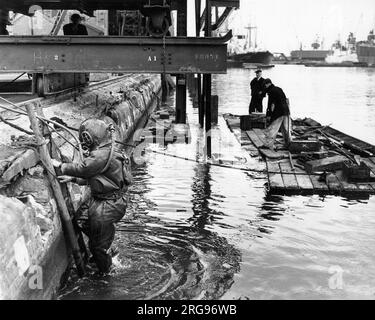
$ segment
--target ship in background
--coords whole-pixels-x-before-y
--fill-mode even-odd
[[[317,36],[316,40],[311,44],[311,48],[313,49],[307,50],[302,49],[302,43],[299,50],[297,50],[291,51],[291,60],[294,61],[299,61],[303,63],[306,62],[324,62],[327,56],[331,54],[332,54],[332,50],[328,50],[320,49],[323,45],[323,41],[319,41],[319,37]]]
[[[374,30],[371,30],[367,38],[367,41],[361,41],[357,43],[357,51],[358,61],[367,65],[368,66],[375,66],[375,39]]]
[[[358,62],[358,58],[356,50],[356,38],[353,32],[350,32],[345,45],[343,45],[339,38],[332,46],[332,53],[327,56],[325,60],[327,64],[346,64],[344,65],[357,64]]]
[[[244,28],[248,30],[247,34],[235,34],[228,44],[228,66],[240,67],[245,66],[263,67],[274,66],[271,63],[273,58],[273,54],[266,50],[259,50],[257,42],[257,27],[250,25]],[[255,36],[253,42],[253,32]]]

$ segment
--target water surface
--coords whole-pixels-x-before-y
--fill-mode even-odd
[[[272,196],[265,193],[266,177],[262,174],[252,174],[237,170],[214,167],[151,153],[147,162],[134,167],[135,182],[130,191],[130,202],[126,217],[119,225],[114,245],[121,251],[116,259],[114,271],[107,277],[99,278],[92,275],[80,280],[73,275],[67,286],[61,293],[61,299],[318,299],[375,298],[375,202],[374,198],[353,199],[333,196]],[[282,87],[290,99],[293,117],[310,117],[375,144],[375,104],[374,69],[350,68],[310,68],[283,65],[264,72],[264,76],[272,78],[275,84]],[[249,82],[254,75],[253,71],[244,69],[229,69],[227,75],[214,76],[213,92],[220,95],[220,113],[245,114],[249,103]],[[246,159],[248,165],[255,167],[262,165],[255,159],[251,159],[242,153],[238,143],[221,118],[218,127],[214,129],[213,153],[226,160]],[[197,111],[188,102],[188,115],[192,136],[192,144],[169,145],[165,150],[161,147],[153,147],[171,154],[185,156],[193,159],[200,158],[203,136],[197,124]]]

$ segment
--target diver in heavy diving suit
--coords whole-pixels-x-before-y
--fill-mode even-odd
[[[89,248],[92,255],[92,259],[96,264],[100,273],[109,273],[112,262],[112,257],[110,248],[115,236],[115,224],[124,216],[127,206],[127,202],[126,193],[132,179],[130,171],[130,161],[126,154],[115,149],[114,129],[112,124],[108,125],[105,121],[97,119],[88,119],[81,124],[79,131],[79,137],[82,144],[89,152],[82,162],[62,163],[53,159],[53,165],[60,168],[62,175],[58,177],[62,183],[67,182],[74,182],[82,185],[85,184],[89,185],[91,190],[91,197],[88,202],[84,203],[78,211],[87,215],[87,219],[79,219],[83,221],[81,226],[82,230],[89,238]]]

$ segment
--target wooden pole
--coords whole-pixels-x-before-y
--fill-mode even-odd
[[[204,109],[204,98],[202,94],[202,78],[201,74],[198,74],[197,83],[197,87],[198,105],[198,111],[200,128],[203,128],[204,124],[204,114],[205,116]]]
[[[205,74],[203,77],[204,92],[205,98],[205,115],[206,119],[205,124],[206,138],[206,142],[207,158],[211,158],[211,128],[211,90],[212,74]],[[206,28],[205,29],[205,37],[212,37],[212,8],[210,0],[206,0],[206,13],[205,24]]]
[[[204,124],[204,99],[202,95],[202,78],[201,74],[197,74],[197,90],[196,95],[197,93],[198,107],[199,123],[201,128],[203,128]],[[195,9],[196,29],[196,37],[200,37],[200,28],[201,8],[201,0],[195,0]]]
[[[211,74],[205,74],[203,78],[204,82],[205,108],[205,124],[206,138],[206,142],[207,158],[211,158],[212,154],[211,133],[211,115],[212,117],[211,108],[211,84],[212,78]]]
[[[77,237],[77,241],[80,249],[80,251],[83,256],[85,263],[87,263],[89,258],[89,254],[83,237],[82,232],[78,224],[76,217],[72,216],[72,222],[75,233]],[[54,142],[51,137],[51,133],[48,127],[44,125],[44,131],[43,136],[45,137],[47,136],[50,140],[50,150],[49,154],[56,159],[61,160],[61,156],[58,152],[58,147]],[[60,184],[62,193],[67,206],[68,212],[72,213],[75,212],[72,200],[66,183]],[[36,108],[36,115],[42,118],[46,118],[45,117],[43,110],[39,104]],[[61,169],[55,169],[55,172],[59,175],[61,175]]]
[[[48,151],[46,141],[43,136],[36,115],[33,105],[28,105],[27,110],[33,132],[34,132],[38,146],[40,158],[47,172],[49,182],[54,193],[58,208],[63,228],[67,241],[71,247],[78,274],[81,278],[85,273],[85,265],[83,261],[72,222],[62,191],[60,184],[56,176],[54,167],[53,167],[50,155]]]
[[[162,92],[161,96],[161,100],[163,103],[167,101],[167,98],[169,94],[168,91],[168,84],[166,80],[166,77],[164,73],[161,73],[161,92]]]
[[[186,84],[186,75],[182,74],[178,74],[176,78],[176,123],[180,123],[185,124],[186,122],[186,93],[187,89]],[[177,4],[177,36],[187,36],[187,0],[180,0]]]

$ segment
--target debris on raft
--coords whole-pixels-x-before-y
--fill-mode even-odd
[[[244,149],[253,157],[259,157],[265,162],[268,181],[268,192],[278,194],[342,194],[346,193],[365,194],[375,194],[375,146],[348,135],[329,126],[324,126],[314,120],[309,118],[293,120],[292,141],[287,150],[283,145],[283,139],[281,133],[278,134],[275,144],[275,150],[263,149],[265,138],[265,129],[260,128],[265,121],[265,115],[258,114],[247,116],[238,116],[225,113],[224,117],[230,130],[234,133]]]

